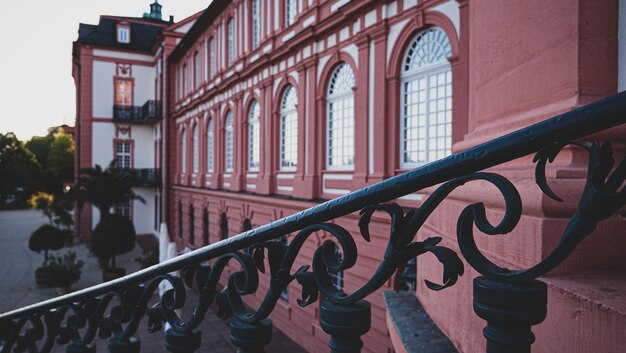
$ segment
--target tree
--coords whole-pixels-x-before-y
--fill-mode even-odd
[[[112,207],[119,205],[128,200],[138,200],[145,203],[144,199],[134,193],[132,189],[133,179],[133,174],[126,170],[116,169],[115,162],[113,160],[105,170],[99,164],[92,168],[87,168],[81,169],[80,174],[76,183],[71,192],[72,199],[76,201],[79,210],[82,210],[83,205],[88,202],[94,205],[99,210],[101,219],[105,218],[109,215]]]
[[[53,136],[49,134],[50,135],[44,136],[33,136],[30,140],[25,143],[25,147],[33,153],[41,167],[45,170],[47,167],[47,163],[48,157],[50,150],[51,144],[53,140]]]
[[[27,194],[37,190],[41,185],[40,179],[41,179],[42,170],[33,153],[26,148],[22,142],[18,140],[14,133],[10,132],[5,134],[0,134],[0,206],[3,205],[7,194],[14,192],[18,188],[24,188]]]
[[[72,180],[74,169],[74,142],[72,136],[64,131],[63,129],[58,129],[56,133],[54,133],[47,159],[47,170],[62,181],[67,181]]]
[[[58,250],[62,248],[64,244],[64,236],[61,230],[51,225],[45,224],[33,232],[29,240],[29,248],[31,251],[38,252],[44,251],[44,266],[48,261],[48,250]]]
[[[107,216],[100,221],[94,230],[92,235],[90,247],[91,252],[97,257],[106,259],[111,258],[111,268],[115,268],[116,264],[115,260],[115,256],[123,254],[133,250],[135,244],[136,234],[134,226],[131,220],[121,215],[113,214]]]

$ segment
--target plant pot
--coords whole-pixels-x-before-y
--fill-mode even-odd
[[[52,287],[51,279],[50,278],[49,271],[48,267],[43,267],[43,266],[36,269],[35,272],[36,286],[42,288],[48,288]]]
[[[106,269],[103,269],[102,274],[102,278],[103,282],[107,282],[124,276],[126,275],[126,270],[123,268],[110,268]]]

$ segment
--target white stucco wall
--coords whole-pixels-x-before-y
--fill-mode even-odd
[[[154,233],[154,210],[155,204],[154,200],[155,194],[155,190],[148,188],[134,188],[133,191],[145,200],[145,204],[137,200],[133,202],[133,221],[135,228],[137,234],[145,234]]]
[[[92,140],[92,161],[93,165],[97,164],[105,168],[106,168],[113,159],[113,140],[115,137],[115,128],[114,124],[107,122],[94,122],[92,128],[93,139]]]
[[[132,137],[134,141],[133,159],[134,163],[134,168],[140,169],[141,168],[154,168],[155,164],[154,162],[155,158],[154,153],[154,144],[155,136],[153,127],[150,125],[132,125]]]

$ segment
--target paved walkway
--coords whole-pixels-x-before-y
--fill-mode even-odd
[[[32,232],[41,225],[46,223],[47,219],[40,212],[32,210],[21,210],[17,211],[0,211],[0,279],[0,312],[5,312],[57,296],[56,288],[41,289],[35,286],[34,270],[43,262],[43,253],[39,254],[32,252],[28,249],[28,240]],[[222,321],[210,310],[200,328],[202,332],[202,348],[196,352],[225,353],[236,352],[230,341],[228,321]],[[71,250],[76,252],[78,257],[86,262],[80,281],[74,285],[72,289],[79,289],[86,288],[101,282],[101,271],[98,266],[96,258],[90,255],[85,245],[75,245],[56,252],[63,253]],[[142,352],[157,353],[166,353],[163,332],[149,334],[147,330],[147,322],[145,318],[137,332],[142,342]],[[267,352],[294,353],[305,353],[307,352],[276,329],[274,332],[274,337],[271,344],[267,348]],[[128,272],[139,270],[139,264],[133,260],[142,254],[141,250],[137,245],[131,253],[120,256],[117,260],[119,266],[126,268]],[[102,353],[106,352],[107,340],[96,340],[97,351]],[[183,312],[183,318],[187,317],[192,309],[186,308]],[[56,348],[53,352],[65,352],[65,346]],[[195,303],[191,295],[187,298],[190,303]]]

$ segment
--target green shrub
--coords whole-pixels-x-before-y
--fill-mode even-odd
[[[115,266],[115,256],[126,253],[134,249],[136,236],[135,228],[131,220],[126,217],[115,214],[105,216],[97,225],[92,234],[90,249],[93,254],[99,258],[111,258],[113,269]]]
[[[46,224],[43,225],[33,232],[29,240],[29,248],[30,250],[38,253],[44,250],[44,265],[48,260],[48,250],[60,250],[64,245],[64,235],[61,230],[51,225]]]

